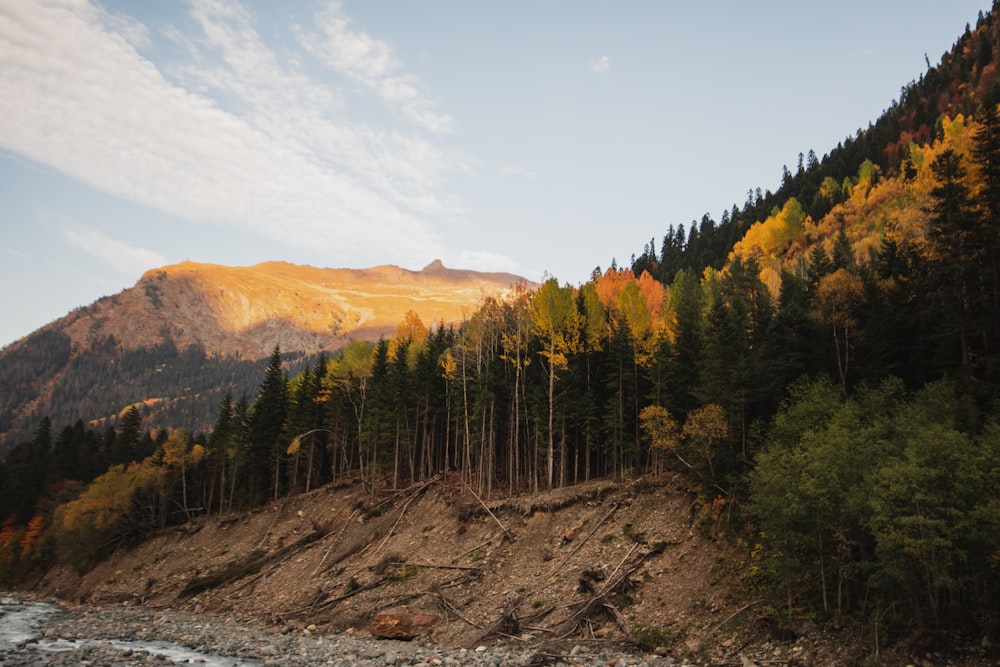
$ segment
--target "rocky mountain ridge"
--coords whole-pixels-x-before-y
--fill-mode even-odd
[[[370,340],[391,335],[408,310],[416,311],[427,325],[458,322],[488,294],[503,296],[519,283],[528,283],[521,277],[507,273],[487,273],[447,268],[437,259],[419,272],[388,264],[365,269],[321,268],[274,261],[243,267],[185,262],[147,271],[134,287],[75,312],[52,324],[69,334],[74,344],[85,347],[92,339],[112,335],[126,348],[149,347],[169,337],[179,349],[200,344],[211,355],[237,355],[247,358],[263,358],[278,344],[288,351],[334,350],[352,337]]]
[[[475,310],[486,296],[503,297],[515,289],[533,284],[514,274],[448,269],[438,259],[417,272],[390,265],[361,269],[318,268],[274,261],[243,267],[185,262],[148,271],[134,286],[76,310],[0,350],[0,382],[5,388],[0,397],[0,453],[29,437],[43,416],[49,416],[57,428],[81,419],[96,426],[132,403],[143,403],[163,418],[147,420],[153,425],[202,429],[210,427],[212,416],[224,391],[253,393],[261,376],[265,359],[277,345],[288,355],[304,360],[320,352],[337,350],[350,339],[375,340],[393,335],[409,310],[415,312],[426,326],[456,324]]]

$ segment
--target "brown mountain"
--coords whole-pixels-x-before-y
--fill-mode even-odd
[[[427,326],[456,323],[473,312],[486,295],[504,295],[526,280],[512,274],[448,269],[438,259],[419,272],[388,265],[364,269],[333,269],[269,262],[244,268],[186,262],[149,271],[133,287],[78,309],[0,351],[0,452],[30,436],[42,416],[49,415],[56,428],[79,419],[98,424],[131,403],[146,403],[148,424],[207,428],[219,398],[226,391],[254,393],[265,358],[278,345],[287,356],[290,371],[319,351],[334,351],[351,339],[375,340],[392,336],[407,311],[415,311]]]

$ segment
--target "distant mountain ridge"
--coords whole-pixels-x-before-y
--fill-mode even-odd
[[[135,402],[145,402],[151,411],[173,410],[177,426],[203,427],[224,391],[253,390],[266,356],[277,346],[292,358],[336,350],[350,339],[374,340],[392,335],[409,310],[417,313],[426,326],[457,323],[473,312],[487,295],[503,296],[527,280],[513,274],[450,269],[437,259],[418,272],[387,264],[365,269],[318,268],[275,261],[244,267],[185,262],[148,271],[134,286],[76,310],[0,350],[0,453],[28,436],[42,416],[50,416],[56,425],[104,418]]]
[[[280,262],[266,262],[245,268],[186,262],[147,271],[134,287],[69,314],[54,324],[71,336],[74,344],[86,347],[91,339],[112,335],[127,348],[148,347],[170,339],[180,348],[199,344],[211,355],[238,355],[244,358],[264,358],[278,343],[283,350],[312,352],[335,349],[351,338],[373,339],[391,334],[409,309],[418,312],[426,324],[459,322],[486,294],[503,294],[524,278],[510,274],[448,269],[438,259],[419,272],[388,265],[364,269],[319,268]]]

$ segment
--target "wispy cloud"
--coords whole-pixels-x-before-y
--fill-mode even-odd
[[[458,266],[467,267],[482,271],[495,272],[516,272],[521,269],[511,258],[488,250],[466,250],[459,253],[456,262]]]
[[[420,137],[349,121],[342,112],[345,96],[335,83],[310,77],[288,57],[279,58],[254,28],[257,18],[236,2],[194,0],[191,13],[202,32],[183,43],[192,60],[173,64],[154,63],[136,50],[150,38],[134,21],[115,18],[84,1],[73,3],[13,0],[0,5],[0,146],[55,168],[101,190],[186,218],[236,227],[288,245],[342,253],[380,254],[387,262],[443,255],[444,246],[426,220],[429,215],[453,215],[463,210],[462,202],[442,191],[451,172],[469,169],[470,161]],[[386,44],[352,29],[338,5],[334,5],[318,19],[327,66],[378,91],[381,98],[432,129],[449,130],[452,123],[420,93],[417,79],[396,74],[399,67]]]
[[[344,13],[339,3],[332,3],[316,16],[319,32],[299,31],[299,41],[303,47],[335,71],[350,78],[378,96],[385,104],[400,111],[408,120],[437,134],[446,134],[454,131],[453,119],[447,114],[437,112],[432,101],[422,92],[419,78],[414,75],[398,72],[401,68],[390,45],[352,27],[350,19]]]
[[[62,229],[62,235],[67,241],[81,250],[103,261],[121,273],[132,275],[138,275],[150,269],[165,265],[167,261],[165,257],[153,251],[133,246],[123,241],[109,237],[101,231],[85,226],[72,226]]]
[[[596,74],[601,75],[605,74],[610,71],[611,65],[608,56],[604,55],[597,61],[592,65],[592,69]]]

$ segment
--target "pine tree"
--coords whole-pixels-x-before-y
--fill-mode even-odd
[[[259,502],[266,498],[270,490],[276,500],[281,494],[283,489],[286,426],[289,402],[287,382],[283,369],[280,349],[277,345],[271,355],[257,398],[254,402],[251,414],[251,440],[252,448],[250,462],[252,479],[251,497]]]

